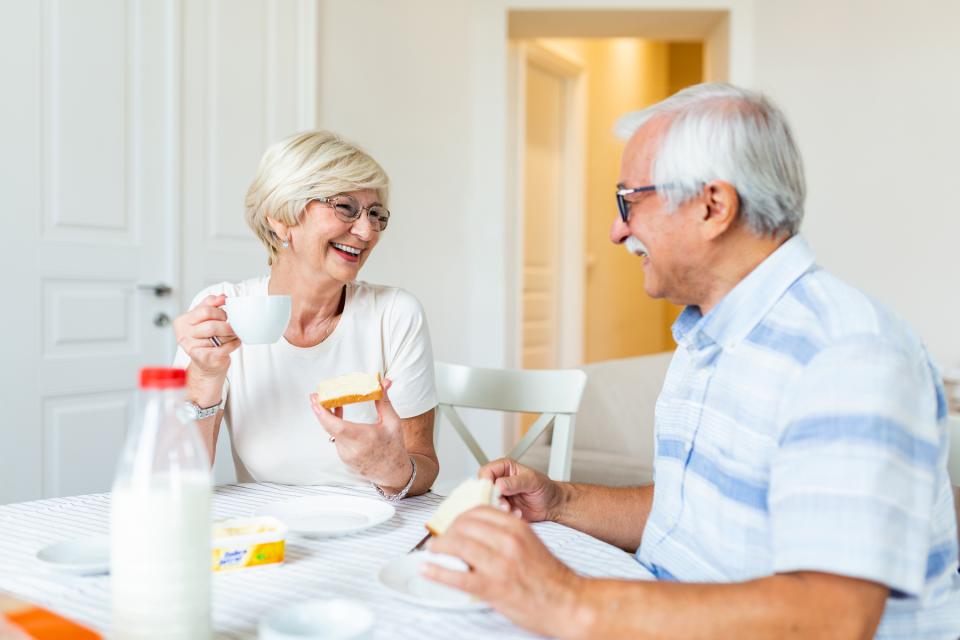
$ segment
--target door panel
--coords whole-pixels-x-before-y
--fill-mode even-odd
[[[44,494],[54,496],[102,492],[111,485],[116,464],[116,453],[123,444],[127,426],[134,417],[134,391],[129,391],[58,396],[45,399],[43,410],[45,452]]]
[[[172,280],[168,227],[173,197],[163,189],[176,179],[168,162],[175,149],[171,100],[174,56],[170,16],[175,4],[102,0],[81,3],[46,0],[30,27],[37,31],[40,89],[35,99],[41,115],[36,143],[40,151],[40,233],[35,269],[29,274],[40,290],[39,382],[34,415],[27,415],[10,428],[34,428],[41,433],[42,495],[48,497],[108,489],[132,408],[138,369],[144,364],[167,362],[171,353],[167,331],[151,322],[158,312],[172,313],[171,300],[156,298],[137,284]],[[39,489],[22,487],[34,495]]]

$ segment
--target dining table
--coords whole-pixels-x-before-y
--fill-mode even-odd
[[[443,498],[431,492],[396,503],[396,514],[385,522],[354,534],[324,538],[287,537],[284,563],[213,573],[212,619],[216,638],[256,639],[259,621],[270,613],[299,601],[344,598],[361,602],[375,614],[374,639],[485,638],[537,638],[493,610],[452,611],[428,607],[401,599],[377,579],[382,566],[407,552],[425,535],[424,525]],[[73,538],[109,534],[110,493],[99,493],[0,505],[0,589],[87,626],[107,636],[110,629],[110,574],[86,576],[65,574],[49,568],[36,557],[39,550],[52,543]],[[578,573],[586,576],[649,580],[652,576],[628,553],[584,533],[556,523],[535,523],[532,528],[554,554]],[[313,495],[340,495],[376,498],[373,487],[319,486],[295,486],[267,483],[248,483],[216,486],[212,500],[212,519],[251,516],[260,506]]]

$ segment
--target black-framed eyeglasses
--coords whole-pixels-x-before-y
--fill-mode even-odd
[[[633,194],[655,191],[659,189],[665,189],[672,186],[669,184],[662,184],[660,185],[647,185],[634,188],[626,188],[618,185],[616,193],[617,204],[619,213],[622,220],[625,224],[629,221],[630,212],[629,208],[630,204],[626,197]]]
[[[355,222],[363,212],[367,212],[369,221],[374,229],[381,232],[385,230],[388,224],[390,213],[387,208],[379,204],[375,204],[363,208],[355,198],[347,194],[336,194],[332,196],[317,198],[313,199],[331,207],[337,218],[345,222]]]

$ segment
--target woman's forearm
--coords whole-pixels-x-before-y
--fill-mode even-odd
[[[225,379],[206,378],[199,376],[188,376],[186,397],[188,401],[194,403],[201,408],[206,408],[220,403],[222,399],[223,388]],[[219,429],[224,415],[222,408],[213,416],[197,421],[197,428],[201,438],[208,451],[211,467],[214,462]]]
[[[416,460],[417,468],[417,476],[407,496],[416,496],[426,493],[433,485],[439,472],[439,464],[436,457],[430,457],[423,454],[411,453],[410,456]]]

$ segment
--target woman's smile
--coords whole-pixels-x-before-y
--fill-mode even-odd
[[[358,263],[363,250],[362,248],[352,245],[331,241],[330,246],[334,249],[333,253],[346,262]]]

